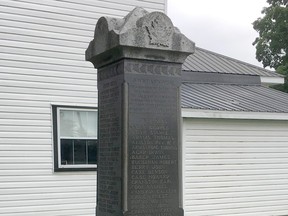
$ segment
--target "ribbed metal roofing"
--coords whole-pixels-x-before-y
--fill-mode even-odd
[[[272,89],[258,85],[241,85],[219,84],[202,84],[182,83],[181,92],[181,102],[183,108],[187,108],[208,110],[231,111],[260,112],[288,113],[288,94]]]
[[[194,55],[189,55],[182,67],[183,71],[206,72],[222,73],[231,74],[238,74],[253,75],[257,75],[267,77],[282,77],[282,76],[273,71],[267,70],[263,68],[252,65],[223,55],[216,53],[200,48],[196,47]]]

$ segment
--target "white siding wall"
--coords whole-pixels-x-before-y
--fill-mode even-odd
[[[165,11],[166,0],[127,0],[123,1],[115,0],[68,0],[64,1],[54,0],[5,0],[0,2],[0,122],[0,216],[31,216],[35,215],[50,216],[58,215],[65,216],[80,215],[78,216],[94,215],[96,187],[96,172],[85,172],[53,173],[53,165],[51,108],[51,103],[87,106],[97,106],[96,73],[91,63],[85,62],[84,52],[93,36],[93,32],[97,19],[101,16],[107,16],[122,17],[136,6],[141,6],[149,10]]]
[[[185,174],[184,186],[185,208],[186,216],[200,216],[204,215],[215,216],[227,216],[231,215],[236,216],[273,216],[288,215],[288,121],[243,120],[191,119],[185,119],[184,122],[184,176]]]

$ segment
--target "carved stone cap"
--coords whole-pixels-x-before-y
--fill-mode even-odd
[[[93,62],[95,69],[123,58],[128,58],[148,60],[155,60],[168,62],[183,63],[188,55],[194,53],[195,43],[191,41],[178,30],[164,13],[158,12],[149,13],[144,9],[137,7],[122,19],[119,19],[107,17],[101,17],[98,21],[95,29],[94,38],[90,43],[86,51],[86,60]]]

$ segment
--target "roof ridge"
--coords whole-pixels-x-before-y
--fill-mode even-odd
[[[221,54],[215,52],[202,48],[201,48],[197,46],[197,47],[194,48],[213,55],[227,59],[244,65],[255,68],[256,69],[260,69],[267,72],[268,73],[274,73],[279,74],[275,71],[266,69],[259,66],[254,65],[237,59]]]

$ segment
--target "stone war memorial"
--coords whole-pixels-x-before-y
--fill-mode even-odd
[[[180,97],[181,75],[181,67],[186,57],[194,52],[195,44],[185,37],[178,29],[174,27],[171,21],[165,14],[158,12],[148,12],[141,8],[136,8],[122,19],[103,17],[99,19],[96,25],[94,37],[86,51],[86,60],[92,62],[97,71],[98,82],[99,120],[99,138],[97,176],[97,197],[96,216],[183,216],[182,200],[181,135]]]

